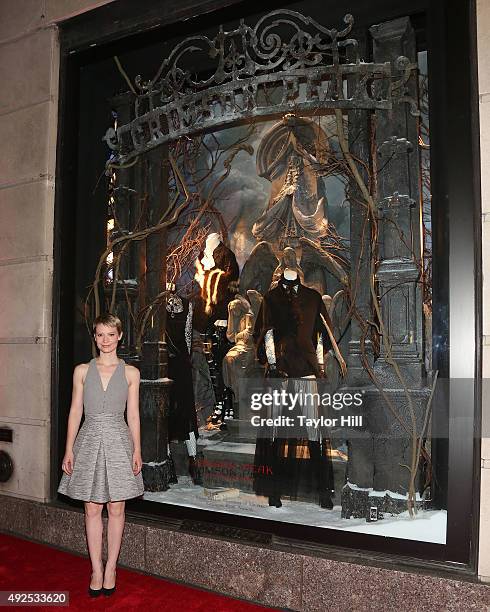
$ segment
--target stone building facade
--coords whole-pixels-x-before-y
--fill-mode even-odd
[[[13,443],[0,442],[0,450],[7,450],[16,464],[14,475],[7,483],[0,483],[0,529],[85,554],[82,514],[51,505],[50,492],[52,422],[51,411],[53,240],[59,73],[58,23],[108,2],[83,0],[1,0],[0,11],[0,163],[0,425],[13,429]],[[325,610],[333,595],[356,609],[348,578],[354,581],[369,601],[381,603],[389,592],[400,609],[453,609],[490,604],[487,587],[453,577],[424,575],[415,568],[390,569],[389,563],[373,562],[370,567],[357,564],[354,554],[349,559],[334,550],[328,559],[309,551],[285,549],[278,541],[273,546],[240,543],[226,537],[210,538],[203,535],[173,531],[172,525],[151,526],[132,518],[128,523],[128,536],[121,554],[121,564],[267,604],[299,610]],[[481,180],[483,281],[483,378],[490,376],[490,171],[490,0],[477,0]],[[481,492],[478,575],[481,582],[490,582],[490,439],[481,440]],[[482,397],[483,430],[490,427],[490,398]],[[182,554],[188,546],[200,552],[192,563]],[[230,567],[241,568],[242,580],[228,574]]]

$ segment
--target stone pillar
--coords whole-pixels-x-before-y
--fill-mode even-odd
[[[159,306],[153,306],[144,335],[142,358],[142,373],[144,377],[150,379],[163,378],[167,376],[168,364],[165,338],[166,318],[166,309],[163,302],[160,298]],[[148,191],[147,223],[149,227],[156,225],[168,207],[168,175],[167,167],[163,163],[167,155],[167,146],[162,146],[148,153],[149,172]],[[146,303],[148,307],[165,290],[166,272],[166,245],[167,233],[165,229],[149,235],[146,239],[146,256],[145,260],[146,280]]]
[[[173,463],[168,453],[168,388],[171,382],[167,377],[168,365],[165,337],[166,319],[165,301],[158,306],[153,306],[148,319],[148,324],[143,335],[141,370],[142,376],[140,410],[142,438],[143,477],[146,491],[163,491],[168,489],[169,483],[175,476]],[[145,292],[144,303],[147,308],[165,290],[166,268],[166,230],[148,236],[144,243],[144,250],[141,251],[139,264],[145,277],[144,286]],[[147,180],[142,183],[147,191],[147,207],[146,226],[156,225],[168,206],[168,183],[167,168],[164,164],[167,154],[167,147],[160,147],[148,153],[144,161],[148,174]],[[140,261],[143,254],[145,261]]]
[[[391,341],[393,355],[410,387],[421,388],[425,379],[422,295],[419,281],[421,260],[421,222],[420,167],[418,155],[418,117],[411,115],[409,104],[397,103],[390,112],[377,112],[376,133],[377,158],[376,162],[379,211],[380,264],[377,271],[377,278],[383,319]],[[399,56],[405,56],[415,64],[417,58],[415,35],[408,16],[370,27],[374,49],[374,61],[379,62],[391,61],[396,75],[395,63]],[[401,383],[386,359],[386,347],[382,341],[380,358],[376,361],[375,372],[383,385],[392,388],[402,388]],[[410,95],[417,98],[417,86],[415,77],[411,77],[407,85]]]
[[[351,269],[350,273],[351,293],[357,315],[366,321],[371,320],[371,299],[369,283],[371,250],[371,225],[367,220],[367,214],[362,193],[356,181],[352,177],[349,185],[350,203],[350,253]],[[363,335],[362,325],[353,314],[351,320],[347,359],[347,374],[344,385],[350,392],[353,388],[371,386],[371,381],[364,364],[365,359],[373,368],[373,351],[370,334]],[[348,462],[346,470],[346,479],[360,487],[371,487],[374,476],[374,458],[373,441],[369,432],[350,437],[347,441],[348,447]],[[354,109],[347,112],[347,125],[349,149],[355,158],[368,162],[371,156],[371,130],[372,114],[363,109]],[[359,35],[357,49],[348,47],[350,55],[349,60],[354,63],[361,57],[369,57],[367,35]],[[357,91],[359,77],[355,74],[347,79],[348,93]],[[358,166],[362,177],[367,185],[368,177],[363,166]],[[345,501],[345,494],[342,498],[343,505],[350,506]]]
[[[369,283],[371,248],[371,226],[366,221],[366,209],[363,205],[364,198],[355,180],[351,179],[349,187],[350,199],[350,250],[351,270],[350,279],[355,308],[359,316],[366,321],[371,320],[371,300]],[[354,315],[351,320],[350,337],[348,347],[347,364],[348,368],[346,384],[350,387],[370,385],[371,381],[362,362],[361,355],[364,347],[364,356],[372,368],[373,362],[373,356],[372,345],[369,334],[362,342],[362,327]],[[348,121],[347,125],[349,148],[354,157],[368,162],[371,155],[371,114],[362,109],[355,109],[347,113]],[[350,54],[357,54],[349,59],[353,62],[357,61],[358,57],[368,57],[366,36],[359,36],[357,49],[353,50],[348,46]],[[355,92],[358,85],[359,78],[356,74],[347,80],[348,94]],[[364,168],[360,168],[361,174],[367,185],[368,178]]]
[[[377,271],[377,288],[381,303],[382,317],[392,345],[392,356],[399,366],[408,390],[419,432],[429,391],[424,387],[425,374],[423,355],[423,321],[422,298],[419,281],[419,269],[421,254],[421,227],[420,168],[418,156],[418,118],[412,115],[408,104],[398,103],[389,111],[378,111],[374,114],[376,155],[373,165],[377,178],[379,247],[378,254],[380,261]],[[365,391],[363,405],[366,427],[363,432],[353,432],[349,440],[348,483],[342,491],[342,516],[368,516],[370,507],[375,506],[382,512],[400,512],[407,509],[407,500],[388,495],[379,496],[380,490],[406,495],[411,472],[404,466],[411,465],[411,407],[402,384],[388,360],[386,349],[382,343],[379,356],[374,364],[374,372],[379,382],[386,390],[383,396],[374,385]],[[395,63],[400,56],[406,56],[411,62],[416,63],[415,36],[409,18],[405,17],[371,27],[375,62],[392,62],[393,74],[399,74]],[[370,307],[368,261],[360,261],[363,281],[359,287],[359,308],[368,315],[373,312]],[[359,330],[353,325],[349,359],[354,372],[350,377],[353,383],[359,379]],[[351,205],[351,237],[353,269],[359,258],[359,216]],[[362,141],[351,145],[354,154],[366,160],[370,159],[370,151]],[[355,140],[359,117],[353,111],[349,130]],[[417,83],[414,75],[407,84],[410,95],[417,99]],[[407,425],[406,430],[391,412],[386,400]],[[418,477],[415,488],[420,492]]]

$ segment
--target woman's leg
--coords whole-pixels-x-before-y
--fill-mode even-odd
[[[125,501],[109,502],[107,503],[108,515],[107,540],[108,542],[108,555],[105,569],[104,580],[104,586],[111,589],[115,583],[115,570],[120,549],[124,529],[125,515]]]
[[[90,585],[92,589],[99,589],[102,587],[103,573],[102,550],[102,537],[103,531],[102,512],[103,504],[92,502],[85,502],[85,522],[89,554],[92,565],[92,577]]]

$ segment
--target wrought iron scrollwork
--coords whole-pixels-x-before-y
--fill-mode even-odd
[[[294,112],[314,113],[326,108],[391,109],[396,98],[406,99],[405,84],[413,67],[406,58],[399,58],[397,64],[364,62],[359,55],[357,39],[349,37],[355,20],[350,13],[344,17],[345,27],[340,30],[326,28],[312,19],[297,12],[285,9],[273,11],[264,16],[252,27],[241,20],[237,29],[227,32],[221,25],[214,39],[199,35],[188,38],[179,43],[162,63],[153,79],[145,82],[140,75],[134,81],[139,92],[135,100],[134,121],[118,127],[119,160],[123,162],[160,144],[197,131],[229,125],[240,119],[265,117]],[[196,75],[196,63],[202,66],[201,75]]]
[[[413,63],[406,57],[400,55],[395,62],[395,66],[402,75],[400,79],[391,84],[391,93],[398,103],[409,103],[411,116],[420,116],[420,111],[417,102],[414,97],[410,95],[406,86],[411,76],[413,71],[417,69],[417,64]]]

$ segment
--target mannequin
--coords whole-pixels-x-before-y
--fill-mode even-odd
[[[253,339],[253,330],[256,317],[262,297],[256,290],[248,290],[246,298],[238,294],[229,305],[229,314],[227,332],[227,337],[230,342],[234,343],[233,347],[227,353],[223,361],[223,376],[225,385],[233,390],[238,405],[240,402],[239,393],[240,379],[252,377],[256,369],[255,349]],[[234,419],[234,413],[225,411],[224,420]]]
[[[255,325],[254,336],[259,358],[262,364],[267,364],[268,371],[277,367],[289,377],[297,378],[312,375],[318,377],[323,375],[323,351],[333,350],[343,375],[346,370],[345,363],[332,332],[333,326],[320,294],[315,290],[303,285],[296,270],[291,268],[285,268],[276,286],[265,294]],[[322,357],[318,348],[319,344],[323,345]]]
[[[209,270],[215,267],[215,262],[213,256],[213,252],[218,246],[221,242],[220,234],[216,233],[212,233],[207,236],[204,249],[203,256],[201,260],[204,270]]]
[[[177,295],[174,283],[167,283],[166,288],[168,292],[166,303],[167,316],[166,335],[168,358],[168,375],[173,381],[169,391],[169,441],[185,441],[189,458],[189,472],[195,484],[199,484],[199,479],[196,460],[198,431],[192,380],[192,369],[190,357],[192,349],[192,329],[193,307],[190,301]]]
[[[224,385],[222,370],[223,358],[232,346],[225,335],[228,323],[228,305],[233,300],[238,288],[239,268],[234,253],[223,243],[219,233],[213,232],[207,236],[205,246],[196,262],[196,273],[195,277],[201,287],[201,291],[195,302],[195,317],[194,326],[203,336],[204,346],[212,346],[207,355],[207,359],[216,398],[216,405],[211,420],[212,425],[225,428],[224,418],[225,410],[232,417],[233,403],[233,391]]]
[[[267,365],[267,376],[295,379],[287,381],[288,391],[293,392],[316,393],[316,378],[324,376],[323,350],[333,349],[341,364],[345,365],[332,333],[332,324],[319,292],[303,286],[296,270],[285,267],[276,287],[266,293],[255,325],[254,336],[260,361]],[[306,440],[273,438],[257,439],[255,461],[256,465],[271,465],[273,477],[262,477],[258,469],[254,484],[256,494],[269,496],[269,506],[281,507],[281,494],[286,490],[294,498],[300,476],[299,449],[308,447],[310,471],[316,475],[320,506],[324,508],[333,509],[331,496],[333,492],[333,473],[328,432],[312,427],[306,427]],[[301,407],[307,417],[317,417],[319,407],[311,404]]]
[[[219,234],[214,232],[207,236],[204,248],[196,261],[196,273],[195,277],[201,288],[199,299],[200,304],[196,311],[198,318],[196,322],[197,328],[201,327],[203,332],[210,322],[221,321],[226,321],[228,317],[228,305],[237,292],[237,284],[239,276],[239,268],[234,254],[228,247],[224,245]],[[226,328],[226,323],[221,324]]]

